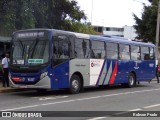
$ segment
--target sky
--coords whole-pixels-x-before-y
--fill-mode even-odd
[[[140,19],[143,12],[143,3],[147,4],[145,5],[149,5],[151,4],[147,1],[149,0],[77,0],[78,4],[79,5],[81,10],[84,10],[85,13],[88,18],[88,21],[92,23],[92,25],[95,25],[109,27],[121,27],[126,26],[124,25],[131,26],[135,24],[135,22],[133,17],[133,13],[137,15]]]

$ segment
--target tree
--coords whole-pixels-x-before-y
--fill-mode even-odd
[[[3,12],[3,17],[0,18],[0,20],[1,20],[3,24],[0,25],[4,25],[7,30],[16,30],[30,28],[34,28],[35,22],[36,22],[32,13],[32,8],[31,10],[32,5],[31,0],[24,0],[26,1],[22,0],[1,0],[0,6],[2,6],[1,9]]]
[[[65,24],[63,29],[65,30],[69,30],[75,32],[83,33],[90,34],[97,34],[96,30],[95,32],[94,29],[91,25],[91,23],[87,23],[75,22],[70,20],[66,20],[64,24]]]
[[[75,31],[79,32],[92,33],[94,34],[94,31],[91,25],[81,23],[81,20],[85,21],[87,19],[85,15],[84,11],[80,10],[80,7],[79,7],[77,2],[72,0],[73,1],[67,0],[0,0],[0,13],[3,13],[3,15],[0,15],[0,24],[4,26],[5,26],[6,29],[14,31],[16,30],[32,28],[51,28],[58,29]]]
[[[151,6],[148,6],[144,5],[144,12],[142,14],[142,18],[138,18],[135,14],[133,14],[136,24],[135,26],[134,24],[134,28],[135,28],[138,35],[137,38],[143,40],[145,42],[150,42],[155,43],[156,32],[157,16],[158,4],[158,0],[154,0],[150,1],[150,0],[148,1],[152,2]]]

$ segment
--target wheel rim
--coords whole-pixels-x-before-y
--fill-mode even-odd
[[[79,82],[77,80],[73,80],[72,82],[72,86],[75,91],[78,90],[79,86]]]
[[[134,84],[134,77],[132,76],[131,75],[129,81],[131,86],[135,85]]]

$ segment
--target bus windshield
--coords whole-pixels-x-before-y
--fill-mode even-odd
[[[33,39],[18,39],[13,42],[13,57],[11,63],[11,64],[22,65],[34,65],[47,63],[49,60],[49,40],[41,40],[37,38]]]

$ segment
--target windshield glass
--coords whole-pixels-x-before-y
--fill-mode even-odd
[[[15,64],[24,65],[28,65],[43,64],[48,62],[49,60],[49,40],[39,40],[37,37],[36,39],[28,40],[17,39],[17,40],[13,42],[13,52],[12,50],[13,54],[13,59],[12,63]]]

